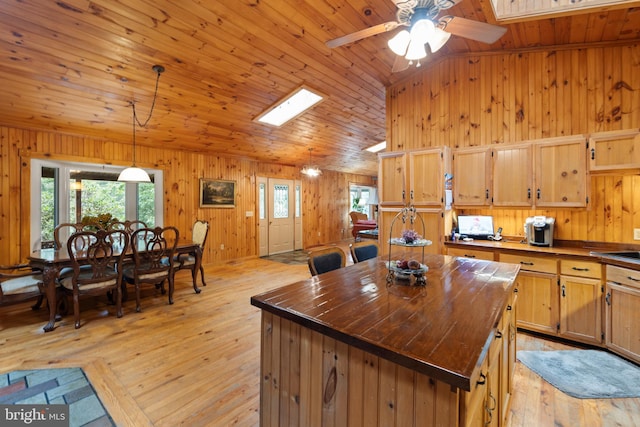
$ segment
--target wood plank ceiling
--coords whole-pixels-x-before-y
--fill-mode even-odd
[[[377,156],[362,149],[385,139],[385,88],[417,70],[413,67],[399,73],[391,73],[394,55],[385,44],[393,33],[381,34],[335,49],[326,48],[325,41],[375,25],[396,20],[393,0],[58,0],[0,0],[0,36],[2,59],[0,66],[0,124],[70,133],[130,142],[132,127],[131,101],[136,101],[139,116],[146,117],[151,104],[156,75],[151,68],[154,63],[167,67],[159,83],[159,96],[152,119],[146,129],[137,129],[137,142],[141,145],[168,145],[176,149],[301,166],[309,161],[309,148],[313,148],[313,159],[322,169],[376,175]],[[588,13],[503,24],[509,29],[498,42],[488,45],[455,36],[423,66],[447,56],[557,46],[640,40],[640,10],[636,1],[622,8],[604,7]],[[280,129],[258,124],[252,120],[279,99],[303,84],[326,94],[328,99]],[[496,24],[490,0],[463,0],[445,14]]]

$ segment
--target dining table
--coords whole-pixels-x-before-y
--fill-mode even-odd
[[[49,319],[47,324],[43,328],[45,332],[51,331],[55,328],[55,324],[57,313],[57,296],[56,292],[57,280],[62,269],[72,266],[72,262],[65,244],[63,247],[58,249],[54,248],[46,248],[33,251],[27,258],[30,267],[42,271],[43,279],[42,290],[46,295],[48,301],[49,313]],[[195,254],[195,270],[199,269],[202,261],[202,248],[197,244],[191,241],[183,240],[179,240],[176,249],[176,255],[186,253]],[[134,256],[130,247],[124,255],[124,259],[130,259]],[[200,291],[194,281],[194,289],[198,294]],[[144,242],[140,241],[139,244],[144,246]]]

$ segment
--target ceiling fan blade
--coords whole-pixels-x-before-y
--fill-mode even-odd
[[[410,61],[405,58],[406,57],[400,56],[396,56],[394,63],[392,67],[392,72],[394,73],[403,71],[407,69],[410,65]]]
[[[444,23],[444,30],[454,35],[489,44],[496,42],[507,30],[507,28],[482,22],[471,20],[465,18],[449,16],[445,16],[440,21],[440,23]]]
[[[327,41],[326,46],[330,48],[334,48],[366,38],[371,36],[390,31],[396,28],[401,24],[395,21],[385,23],[381,24],[371,27]]]

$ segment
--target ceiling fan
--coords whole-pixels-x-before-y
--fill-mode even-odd
[[[444,45],[452,34],[458,36],[490,44],[494,43],[506,32],[506,28],[464,18],[451,16],[445,16],[438,18],[439,13],[454,6],[463,0],[392,0],[398,9],[396,15],[396,20],[377,25],[327,41],[327,47],[334,48],[401,27],[409,27],[399,32],[388,41],[389,48],[398,55],[393,67],[394,72],[404,70],[415,61],[420,67],[420,60],[427,56],[426,45],[433,54]]]

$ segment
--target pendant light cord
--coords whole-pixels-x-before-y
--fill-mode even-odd
[[[164,67],[158,65],[154,65],[152,70],[156,71],[157,75],[155,86],[154,95],[148,117],[146,119],[143,124],[139,121],[136,113],[135,100],[131,100],[131,104],[133,112],[133,166],[136,166],[136,124],[141,127],[146,127],[151,118],[156,102],[159,84],[159,79],[162,72],[164,72]]]

